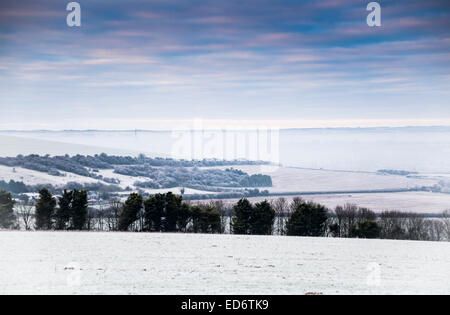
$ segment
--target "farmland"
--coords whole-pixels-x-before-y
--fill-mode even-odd
[[[450,249],[448,243],[374,240],[248,236],[122,233],[37,232],[1,232],[0,257],[0,294],[187,294],[305,294],[311,292],[327,294],[418,294],[423,293],[446,294],[450,285]]]

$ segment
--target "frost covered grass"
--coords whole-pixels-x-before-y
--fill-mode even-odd
[[[435,185],[439,183],[439,179],[430,175],[426,178],[409,178],[405,176],[391,175],[382,175],[372,172],[359,172],[296,168],[290,167],[277,167],[271,172],[261,172],[261,166],[251,165],[241,165],[236,167],[250,175],[260,173],[271,176],[273,183],[273,187],[265,188],[271,192],[277,193],[288,192],[318,192],[341,191],[376,190],[405,189],[427,186],[427,187]],[[225,167],[217,167],[223,169]]]
[[[401,192],[397,193],[378,193],[356,194],[331,194],[309,195],[298,195],[306,200],[322,204],[331,209],[335,209],[336,206],[341,206],[347,203],[355,204],[359,206],[368,208],[378,213],[389,210],[426,214],[442,214],[442,212],[450,208],[450,194],[426,192]],[[257,197],[252,197],[248,198],[251,202],[256,203],[266,200],[274,202],[281,197],[285,198],[288,202],[292,202],[292,199],[299,196],[285,195],[287,196]],[[239,199],[227,199],[223,201],[227,204],[235,204]]]
[[[304,294],[310,292],[329,294],[450,294],[450,247],[448,243],[372,240],[242,236],[126,233],[24,232],[0,232],[0,294],[231,294]]]

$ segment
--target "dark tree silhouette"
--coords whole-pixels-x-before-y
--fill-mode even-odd
[[[13,227],[16,218],[14,212],[14,205],[15,203],[13,199],[11,194],[3,190],[0,190],[0,227],[2,228],[9,229]]]
[[[39,191],[39,197],[38,201],[36,205],[36,221],[35,225],[37,230],[48,230],[52,229],[52,221],[55,211],[56,204],[56,200],[49,191],[48,189],[44,188]]]
[[[163,229],[162,221],[165,204],[165,196],[162,194],[157,194],[144,201],[144,231],[161,232]]]
[[[174,195],[174,194],[170,192],[165,195],[165,207],[163,211],[164,220],[163,221],[163,226],[164,232],[177,232],[177,225],[178,217],[181,207],[182,201],[182,197]]]
[[[72,217],[72,206],[73,192],[65,190],[64,189],[62,196],[58,198],[59,202],[59,206],[56,211],[55,219],[56,219],[55,225],[55,229],[58,230],[65,230],[68,228],[70,221]]]
[[[233,219],[233,226],[232,224],[234,234],[238,234],[245,235],[251,234],[251,217],[253,210],[251,203],[246,198],[242,198],[244,199],[239,200],[237,204],[234,206],[234,210],[235,216]]]
[[[75,190],[73,191],[72,210],[72,220],[73,224],[72,228],[75,230],[81,230],[85,229],[88,215],[88,203],[87,192],[84,190],[81,191]]]
[[[123,209],[119,219],[119,227],[118,227],[120,231],[127,231],[134,222],[138,220],[140,212],[141,212],[143,204],[143,199],[141,195],[134,193],[132,193],[126,201],[123,207]]]
[[[324,206],[310,202],[303,202],[298,205],[296,209],[291,215],[287,223],[287,234],[291,236],[302,236],[315,237],[324,236],[326,231],[328,216],[328,210]]]
[[[369,239],[373,239],[378,238],[380,237],[381,229],[380,225],[375,221],[370,220],[366,220],[361,222],[360,222],[355,226],[352,227],[352,229],[351,233],[353,237]]]
[[[251,234],[256,235],[271,235],[273,231],[274,222],[275,216],[275,212],[269,202],[265,201],[256,204],[253,209],[251,217]]]

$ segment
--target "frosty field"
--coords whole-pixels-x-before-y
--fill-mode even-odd
[[[304,294],[310,292],[329,294],[450,294],[450,247],[448,243],[344,239],[239,236],[225,235],[192,235],[176,234],[37,232],[0,232],[0,294],[202,294]]]
[[[427,192],[401,192],[397,193],[338,194],[303,195],[293,196],[294,195],[263,197],[254,197],[248,198],[252,203],[256,203],[266,200],[275,202],[279,198],[285,198],[288,202],[292,202],[293,198],[300,197],[308,201],[319,203],[333,210],[337,206],[342,206],[348,203],[355,204],[359,206],[368,208],[378,213],[391,210],[425,214],[440,214],[444,211],[450,209],[450,194],[446,194]],[[240,199],[228,199],[222,200],[227,204],[234,204]]]
[[[268,188],[264,188],[273,193],[298,192],[319,192],[342,191],[375,190],[406,189],[425,186],[429,187],[438,184],[442,176],[438,178],[432,174],[415,178],[409,178],[405,176],[389,175],[381,175],[374,172],[357,172],[313,169],[305,169],[289,167],[274,167],[273,171],[265,172],[263,167],[256,165],[240,165],[235,167],[249,174],[256,174],[260,173],[272,176],[273,187]],[[216,167],[221,169],[225,169],[228,167]]]

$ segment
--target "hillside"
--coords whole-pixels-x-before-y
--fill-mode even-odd
[[[0,188],[17,193],[32,193],[38,191],[42,185],[47,186],[51,185],[53,190],[71,189],[75,186],[84,186],[87,190],[103,192],[116,192],[138,190],[146,191],[150,193],[158,190],[184,188],[208,192],[223,192],[246,188],[265,187],[272,187],[271,176],[259,174],[250,175],[234,167],[244,165],[264,165],[266,162],[255,162],[242,160],[227,161],[211,159],[195,160],[180,160],[165,158],[151,158],[141,155],[137,157],[129,156],[111,156],[103,153],[99,155],[52,156],[48,155],[19,155],[15,157],[0,157]],[[211,168],[215,166],[226,166],[226,169]],[[18,181],[23,187],[17,186]]]

